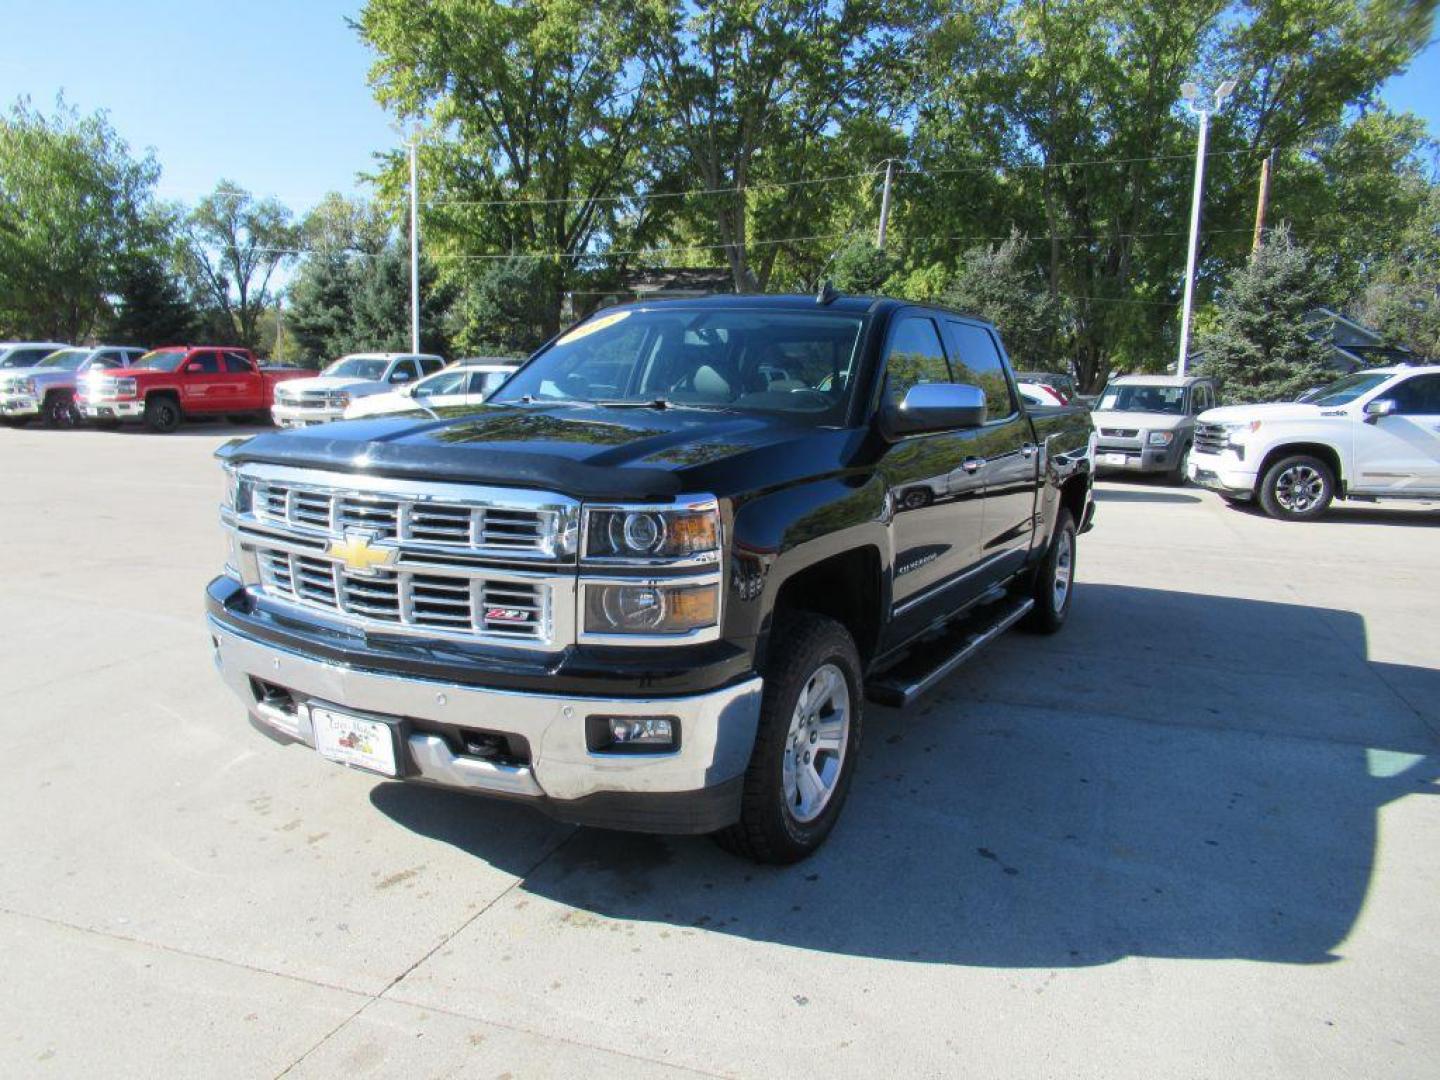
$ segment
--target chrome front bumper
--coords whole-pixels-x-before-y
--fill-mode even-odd
[[[145,405],[144,401],[86,400],[77,404],[85,419],[103,419],[140,418],[144,416]]]
[[[271,413],[274,423],[280,427],[304,427],[336,421],[343,419],[344,406],[328,407],[305,407],[289,404],[276,403],[272,406]]]
[[[40,413],[40,404],[37,396],[25,394],[6,394],[0,396],[0,416],[34,416]]]
[[[399,732],[400,777],[463,791],[526,798],[562,819],[654,831],[708,831],[726,824],[731,801],[738,814],[739,783],[747,766],[756,734],[763,682],[757,677],[710,693],[674,698],[553,696],[455,685],[331,664],[270,645],[233,631],[212,616],[208,618],[216,667],[256,721],[285,739],[314,746],[308,707],[322,704],[394,722]],[[586,719],[591,716],[659,716],[679,719],[680,749],[656,754],[593,752],[586,745]],[[523,737],[531,751],[528,765],[501,764],[461,753],[439,734],[415,729],[416,723],[465,727]],[[257,680],[289,692],[297,707],[284,711],[266,704],[257,691]],[[699,813],[684,798],[723,791],[727,798]],[[583,800],[608,797],[602,821],[580,810]]]

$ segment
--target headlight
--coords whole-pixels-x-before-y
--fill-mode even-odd
[[[1240,422],[1229,422],[1221,425],[1231,442],[1238,437],[1257,431],[1261,425],[1261,420]]]
[[[698,497],[676,507],[623,506],[586,508],[584,557],[589,560],[657,562],[680,561],[704,563],[718,561],[720,542],[719,509],[711,497]]]
[[[1149,433],[1148,438],[1148,444],[1152,446],[1168,446],[1174,441],[1174,433],[1169,431],[1154,431]]]
[[[222,465],[225,481],[224,500],[223,504],[226,509],[241,513],[248,512],[251,504],[252,482],[241,474],[235,465]]]
[[[137,381],[133,378],[116,378],[100,385],[102,393],[119,398],[135,397],[137,392]]]
[[[348,406],[352,400],[352,395],[347,391],[338,391],[331,394],[329,400],[332,405],[342,408]]]
[[[668,584],[646,581],[632,584],[585,584],[584,630],[592,634],[638,634],[679,635],[717,625],[719,583],[691,584]]]

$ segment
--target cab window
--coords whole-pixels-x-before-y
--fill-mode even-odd
[[[423,374],[427,375],[439,372],[445,366],[443,360],[437,357],[421,357],[419,361],[420,368]]]
[[[220,373],[221,367],[219,357],[213,352],[206,351],[195,354],[191,357],[186,366],[186,371],[190,373],[198,373],[211,374]]]
[[[1395,401],[1395,413],[1402,415],[1440,415],[1440,375],[1421,375],[1410,378],[1394,387],[1382,396]]]
[[[253,370],[249,362],[241,354],[227,351],[224,355],[224,362],[226,371],[232,373],[249,373]]]
[[[886,358],[886,401],[893,407],[898,407],[913,386],[926,383],[945,383],[951,381],[950,374],[942,344],[934,322],[928,317],[908,316],[901,319],[893,332]]]
[[[1016,408],[1001,356],[991,333],[982,326],[947,319],[947,329],[952,347],[951,364],[956,382],[980,387],[985,392],[988,416],[998,419],[1011,415]]]

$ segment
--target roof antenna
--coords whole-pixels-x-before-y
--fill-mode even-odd
[[[829,304],[834,300],[839,297],[840,293],[835,290],[830,279],[826,278],[821,281],[816,297],[816,301],[817,305],[824,306]]]

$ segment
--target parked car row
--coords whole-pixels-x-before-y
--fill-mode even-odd
[[[0,419],[14,427],[38,419],[53,427],[68,427],[86,421],[102,427],[140,421],[159,434],[171,432],[187,419],[218,416],[301,427],[357,415],[376,415],[427,407],[480,402],[519,367],[514,361],[478,359],[447,368],[442,357],[427,354],[367,353],[342,357],[319,374],[292,366],[260,364],[249,350],[230,346],[169,346],[148,351],[128,346],[73,347],[55,343],[0,343]]]

